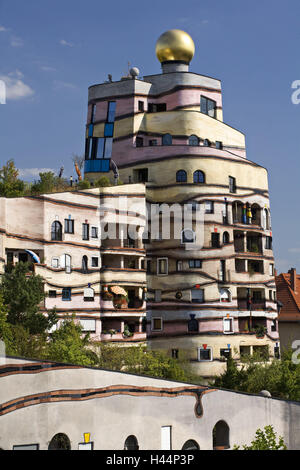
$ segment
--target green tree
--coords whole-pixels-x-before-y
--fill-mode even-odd
[[[101,368],[113,370],[124,371],[135,374],[162,378],[187,382],[191,381],[192,377],[185,369],[185,365],[184,361],[178,361],[168,356],[162,351],[153,351],[149,350],[144,346],[138,346],[122,347],[112,344],[106,343],[99,345],[100,356],[98,364]]]
[[[0,170],[0,196],[5,197],[15,197],[22,196],[24,192],[25,186],[24,182],[18,178],[19,173],[16,168],[13,160],[9,160]]]
[[[287,450],[287,446],[284,442],[283,437],[279,436],[277,441],[277,435],[272,426],[269,425],[264,427],[264,430],[259,429],[256,431],[255,438],[251,443],[251,446],[243,445],[243,450]],[[240,446],[234,446],[232,450],[240,450]]]
[[[45,298],[43,281],[42,277],[29,271],[29,267],[28,263],[18,263],[17,265],[10,268],[3,274],[0,289],[4,302],[8,310],[7,317],[7,321],[14,325],[21,325],[28,330],[30,334],[37,334],[42,333],[51,328],[57,321],[57,317],[54,310],[46,315],[39,311],[39,305]]]
[[[49,193],[66,190],[69,186],[68,182],[64,179],[57,176],[52,172],[40,172],[39,175],[39,180],[34,182],[31,187],[31,191],[33,195],[40,194]]]
[[[65,319],[58,329],[49,335],[49,339],[44,357],[50,360],[66,363],[76,364],[84,366],[94,366],[98,363],[98,358],[96,354],[92,349],[92,344],[90,340],[89,334],[82,334],[82,327],[74,322],[74,317]]]
[[[87,189],[89,189],[91,186],[90,182],[87,180],[86,179],[79,181],[77,184],[77,188],[82,190]]]

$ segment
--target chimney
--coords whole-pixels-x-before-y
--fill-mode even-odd
[[[297,280],[296,275],[296,270],[295,268],[291,268],[289,271],[290,275],[290,280],[291,288],[296,294],[297,289],[296,280]]]

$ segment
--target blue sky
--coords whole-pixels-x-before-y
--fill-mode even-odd
[[[160,73],[160,65],[155,56],[155,41],[167,29],[177,28],[185,30],[194,38],[196,53],[191,65],[192,71],[222,80],[224,115],[224,121],[246,133],[248,158],[268,168],[270,191],[274,249],[278,271],[285,271],[294,266],[300,273],[299,194],[300,148],[300,105],[291,103],[292,81],[300,79],[300,30],[299,26],[300,4],[297,0],[278,1],[274,0],[247,1],[227,0],[204,1],[194,0],[133,0],[108,2],[99,0],[0,0],[0,77],[7,82],[8,97],[6,105],[0,105],[0,166],[12,157],[26,179],[37,177],[39,169],[57,169],[63,164],[65,168],[65,176],[69,177],[73,172],[71,157],[73,153],[83,154],[88,85],[105,81],[109,72],[117,81],[128,68],[127,63],[139,67],[142,75]]]

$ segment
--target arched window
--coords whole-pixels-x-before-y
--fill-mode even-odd
[[[195,232],[191,229],[184,229],[181,234],[181,237],[182,243],[194,243],[195,239]]]
[[[229,234],[226,230],[223,234],[223,243],[224,245],[229,243],[230,242],[229,235]]]
[[[62,225],[59,221],[55,221],[52,223],[51,230],[51,240],[62,241]]]
[[[188,142],[190,146],[198,146],[199,144],[199,139],[196,135],[193,135],[189,136]]]
[[[139,447],[137,439],[134,435],[129,435],[125,441],[124,446],[124,450],[139,450]]]
[[[190,440],[186,441],[182,448],[182,450],[200,450],[200,446],[199,445],[195,440]]]
[[[83,273],[87,273],[88,269],[88,259],[86,255],[85,254],[82,258],[82,271]]]
[[[227,449],[230,447],[229,434],[229,427],[225,421],[221,420],[216,423],[216,424],[213,429],[213,449],[216,450],[222,450]]]
[[[169,134],[164,134],[162,137],[162,145],[172,145],[172,136]]]
[[[210,147],[211,145],[211,143],[209,139],[204,139],[203,145],[206,146]]]
[[[67,435],[63,433],[57,433],[52,439],[48,447],[48,450],[71,450],[71,444],[69,439]]]
[[[185,170],[179,170],[178,172],[177,170],[176,177],[176,182],[187,182],[187,174]]]
[[[205,183],[205,174],[200,170],[196,170],[193,175],[193,182],[196,183]]]

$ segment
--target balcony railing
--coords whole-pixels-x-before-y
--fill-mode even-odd
[[[251,301],[251,304],[248,300],[244,299],[238,299],[237,304],[238,302],[238,308],[241,310],[249,310],[251,309],[252,311],[257,310],[265,310],[266,308],[266,302],[263,300],[258,302]]]

